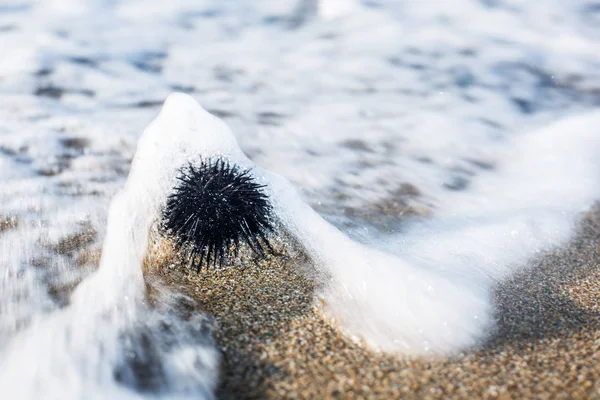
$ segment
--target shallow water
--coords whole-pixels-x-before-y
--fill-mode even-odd
[[[177,1],[152,5],[139,1],[8,1],[0,3],[0,206],[0,387],[14,398],[45,398],[144,397],[149,393],[185,397],[211,396],[218,360],[200,317],[192,324],[177,320],[169,310],[150,310],[144,305],[139,260],[146,234],[134,238],[129,252],[105,250],[102,270],[95,274],[98,252],[106,237],[109,203],[129,174],[138,139],[171,91],[186,92],[230,126],[243,152],[258,166],[286,177],[307,204],[351,237],[378,249],[361,256],[362,248],[323,223],[325,234],[297,221],[302,205],[291,195],[278,194],[280,213],[346,291],[324,293],[351,333],[363,335],[372,345],[412,353],[424,351],[423,343],[395,346],[398,326],[424,307],[432,315],[417,321],[416,336],[432,331],[428,346],[441,351],[468,345],[486,332],[487,322],[472,324],[461,319],[469,314],[453,286],[470,288],[486,310],[486,285],[524,264],[536,251],[567,241],[577,215],[597,199],[597,133],[600,117],[590,112],[600,104],[600,23],[600,10],[593,1],[486,1],[434,2],[364,1],[360,3],[275,1]],[[152,218],[163,186],[148,194],[143,223],[127,212],[153,184],[133,178],[111,211],[113,230],[123,235]],[[438,283],[459,326],[474,334],[464,341],[437,338],[438,309],[418,300]],[[141,384],[131,360],[159,366],[148,378],[154,385]],[[389,301],[406,284],[406,308]],[[424,286],[408,284],[398,258]],[[149,179],[168,170],[159,162],[153,172],[142,172]],[[355,256],[352,265],[338,256],[342,247]],[[376,269],[366,280],[362,271],[365,264]],[[165,134],[178,122],[169,118]]]

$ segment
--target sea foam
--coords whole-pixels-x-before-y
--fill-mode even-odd
[[[156,181],[152,189],[144,189],[149,198],[144,218],[156,217],[161,203],[171,188],[177,168],[200,157],[223,156],[245,168],[252,168],[259,182],[265,184],[273,202],[276,215],[285,227],[309,252],[318,268],[329,277],[320,296],[325,301],[327,311],[350,335],[359,337],[375,348],[408,354],[448,353],[473,346],[485,338],[492,325],[491,285],[514,269],[525,265],[528,259],[538,252],[562,243],[570,237],[577,213],[587,210],[598,195],[597,180],[598,139],[595,133],[600,116],[595,114],[573,118],[550,127],[519,137],[509,150],[513,156],[467,192],[449,196],[438,214],[422,223],[416,223],[403,232],[365,243],[356,242],[327,222],[307,205],[285,179],[253,164],[240,150],[232,133],[222,121],[206,112],[189,95],[173,94],[167,100],[159,116],[146,131],[140,142],[132,174],[139,174],[141,182]]]

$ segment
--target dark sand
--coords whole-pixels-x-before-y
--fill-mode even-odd
[[[214,336],[223,355],[221,378],[217,395],[222,399],[279,398],[415,399],[532,398],[573,399],[600,398],[600,207],[583,218],[577,237],[569,245],[538,257],[511,279],[498,284],[495,292],[497,329],[481,347],[450,358],[416,359],[379,354],[349,340],[322,317],[314,300],[316,284],[296,267],[308,263],[300,254],[290,255],[285,250],[258,262],[246,257],[235,262],[235,268],[207,269],[198,274],[187,273],[165,240],[154,243],[146,261],[145,272],[149,285],[158,282],[179,290],[196,300],[198,307],[216,318]]]

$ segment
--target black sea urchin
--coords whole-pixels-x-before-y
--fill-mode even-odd
[[[231,246],[245,242],[258,254],[263,255],[263,245],[269,248],[267,233],[274,231],[271,217],[272,209],[267,197],[262,190],[264,186],[256,183],[249,170],[243,170],[221,158],[201,160],[199,165],[189,164],[181,168],[177,177],[177,183],[172,193],[168,197],[163,213],[162,230],[173,238],[176,248],[190,259],[190,267],[195,267],[198,272],[204,260],[207,265],[212,261],[213,265],[222,264],[224,255]]]

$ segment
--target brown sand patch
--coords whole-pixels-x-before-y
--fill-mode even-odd
[[[600,282],[600,271],[596,271],[583,279],[578,279],[572,284],[566,285],[566,290],[568,291],[570,299],[580,307],[596,312],[600,313],[600,285],[597,283]]]
[[[69,304],[71,295],[77,287],[89,273],[96,269],[100,262],[101,252],[100,244],[97,243],[97,232],[89,222],[82,222],[79,230],[60,239],[57,243],[49,245],[49,250],[58,254],[67,256],[74,261],[71,265],[78,269],[77,273],[69,275],[66,279],[58,281],[52,281],[48,282],[48,293],[53,300],[58,306],[63,307]],[[35,261],[38,268],[45,268],[52,263],[44,257]]]
[[[4,216],[0,214],[0,233],[4,231],[12,230],[17,228],[19,224],[19,221],[18,217],[14,216]]]

